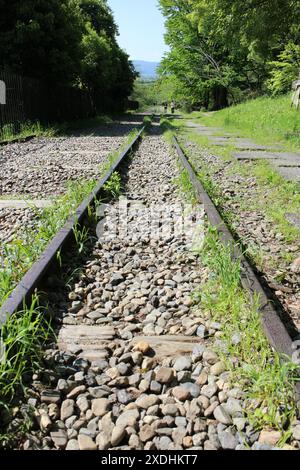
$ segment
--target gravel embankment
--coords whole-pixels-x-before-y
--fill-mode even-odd
[[[52,295],[53,304],[52,309],[58,315],[60,349],[51,349],[45,352],[45,369],[33,376],[28,402],[20,408],[24,417],[32,406],[35,410],[35,425],[23,445],[23,449],[45,449],[92,450],[119,449],[172,450],[188,449],[193,450],[242,449],[248,446],[254,449],[269,449],[275,446],[280,436],[275,432],[257,433],[246,420],[243,412],[251,403],[246,402],[241,389],[230,386],[228,370],[213,349],[214,343],[218,341],[222,325],[206,318],[194,303],[192,294],[207,273],[201,266],[198,256],[190,251],[190,239],[183,234],[169,235],[171,206],[182,202],[173,184],[173,179],[177,172],[175,162],[162,138],[154,134],[144,139],[128,167],[124,192],[129,200],[127,221],[130,227],[127,236],[112,237],[111,232],[105,232],[96,244],[78,282],[67,296],[57,292]],[[149,238],[147,218],[151,204],[163,209],[164,236]],[[300,431],[299,424],[294,430],[295,438]]]
[[[257,209],[257,197],[267,197],[266,193],[262,195],[260,191],[260,185],[255,177],[238,175],[232,169],[232,164],[224,161],[216,156],[200,148],[192,142],[183,142],[197,170],[200,171],[203,166],[208,166],[212,180],[223,196],[220,198],[223,210],[236,215],[232,220],[233,228],[243,241],[245,246],[250,248],[252,252],[260,256],[259,270],[286,310],[293,323],[287,321],[289,327],[300,331],[300,240],[291,244],[287,242],[283,236],[263,212]],[[293,258],[293,263],[287,260]]]
[[[110,153],[119,149],[130,131],[141,124],[142,116],[132,116],[109,125],[74,133],[74,136],[66,137],[42,138],[36,138],[28,142],[9,144],[0,148],[0,197],[7,199],[32,200],[41,199],[50,200],[65,193],[68,183],[76,180],[99,179],[101,167],[106,161],[107,157]],[[31,209],[13,208],[13,200],[10,208],[2,208],[0,198],[0,244],[9,242],[14,236],[23,231],[24,227],[31,228],[37,213]]]

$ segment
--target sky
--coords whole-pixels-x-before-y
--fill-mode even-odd
[[[113,11],[116,24],[118,25],[120,34],[118,41],[121,47],[126,50],[132,60],[160,61],[167,47],[164,43],[164,19],[157,6],[158,0],[108,0],[109,5]]]

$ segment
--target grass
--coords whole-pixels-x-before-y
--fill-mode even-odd
[[[236,133],[241,136],[248,137],[259,143],[263,143],[272,145],[277,142],[289,150],[300,151],[300,112],[291,107],[291,101],[290,96],[281,96],[279,97],[262,97],[248,101],[244,103],[213,113],[194,113],[189,116],[195,118],[208,126],[221,127],[228,131]]]
[[[33,123],[27,122],[20,125],[20,131],[16,133],[14,130],[12,125],[5,125],[0,131],[0,141],[10,141],[16,139],[20,139],[25,138],[32,135],[39,137],[43,136],[48,137],[53,137],[57,132],[57,128],[50,126],[44,126],[39,122]]]
[[[215,229],[210,228],[207,233],[204,248],[201,254],[203,264],[208,267],[211,274],[209,278],[199,291],[198,296],[202,310],[209,312],[209,317],[216,321],[223,322],[222,337],[227,349],[224,359],[230,369],[232,382],[241,385],[246,395],[249,405],[246,411],[247,417],[254,428],[259,430],[268,428],[282,431],[282,443],[290,437],[290,426],[297,414],[294,387],[294,382],[299,374],[299,367],[287,359],[281,357],[271,349],[262,328],[259,310],[259,298],[253,298],[241,288],[240,262],[232,259],[233,246],[223,245],[219,240]],[[233,335],[238,335],[242,339],[237,344],[233,340]]]
[[[299,367],[288,359],[282,357],[272,350],[267,340],[262,327],[259,308],[260,302],[257,296],[252,296],[241,287],[241,267],[240,260],[233,259],[232,255],[234,248],[232,244],[222,244],[218,237],[217,230],[209,226],[206,234],[204,246],[199,252],[201,263],[208,268],[209,276],[194,294],[203,315],[222,324],[221,337],[222,348],[218,350],[231,374],[232,385],[240,387],[244,392],[247,405],[245,412],[247,418],[253,428],[259,431],[265,429],[272,429],[281,431],[281,439],[278,445],[283,445],[291,436],[291,425],[297,415],[297,406],[295,398],[294,384],[299,376]],[[193,190],[187,180],[187,175],[183,169],[181,176],[176,180],[181,189],[185,193],[188,200],[193,196]],[[212,183],[209,177],[205,179],[202,174],[202,180],[207,189]],[[169,142],[170,132],[169,125],[165,125],[165,133]],[[217,193],[218,189],[212,186],[211,193]],[[237,342],[232,338],[241,338]]]
[[[45,311],[38,305],[38,298],[35,296],[30,307],[24,307],[23,311],[8,318],[1,332],[1,344],[3,353],[0,364],[0,409],[13,399],[18,389],[24,389],[24,379],[39,362],[43,351],[43,347],[52,333],[50,325],[46,319]]]
[[[184,146],[186,141],[194,142],[197,146],[220,158],[220,170],[224,165],[224,163],[228,163],[226,171],[228,175],[240,175],[246,178],[255,178],[257,183],[251,205],[252,209],[260,211],[266,215],[270,222],[274,225],[274,229],[282,235],[287,243],[299,242],[300,230],[287,219],[286,213],[300,213],[300,185],[295,182],[290,182],[285,179],[279,174],[273,168],[267,161],[259,160],[246,163],[237,161],[232,155],[233,147],[227,146],[223,147],[215,146],[205,137],[186,129],[184,120],[175,120],[167,125],[172,127],[168,134],[178,133]],[[200,166],[199,177],[207,191],[221,211],[224,198],[222,194],[221,188],[214,185],[212,180],[214,175],[217,171],[218,167],[210,166],[203,160],[197,161],[193,155],[189,155],[191,159],[196,166]],[[237,217],[236,212],[231,212],[227,210],[223,215],[227,218],[227,222]],[[249,207],[249,201],[247,200],[244,205]],[[238,202],[243,205],[243,199]]]
[[[38,121],[34,122],[28,121],[20,125],[20,129],[19,132],[15,132],[13,125],[8,124],[2,127],[0,131],[0,141],[8,141],[25,138],[32,135],[39,137],[51,137],[59,135],[66,135],[72,132],[109,124],[113,122],[109,116],[101,115],[92,118],[82,119],[60,123],[48,124],[43,124]]]
[[[109,198],[113,198],[116,199],[120,196],[122,188],[121,179],[121,178],[118,172],[114,172],[108,182],[105,184],[104,189],[105,192]]]

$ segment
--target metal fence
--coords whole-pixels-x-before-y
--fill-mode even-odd
[[[95,116],[95,110],[92,101],[88,92],[75,88],[55,86],[49,85],[42,81],[36,79],[19,76],[8,71],[0,70],[0,80],[4,82],[6,87],[6,104],[0,104],[0,132],[6,126],[10,126],[14,132],[19,132],[22,123],[29,121],[33,122],[38,120],[42,122],[58,122],[91,117]]]

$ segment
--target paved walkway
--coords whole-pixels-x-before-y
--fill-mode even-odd
[[[207,138],[211,144],[221,147],[229,146],[233,147],[233,156],[238,160],[243,160],[247,161],[252,160],[258,160],[265,159],[273,165],[283,177],[290,181],[300,182],[300,153],[286,152],[279,145],[275,144],[272,146],[263,145],[254,143],[252,140],[239,137],[233,134],[229,133],[223,129],[218,127],[210,127],[190,121],[187,122],[187,127],[195,130],[200,135]]]

